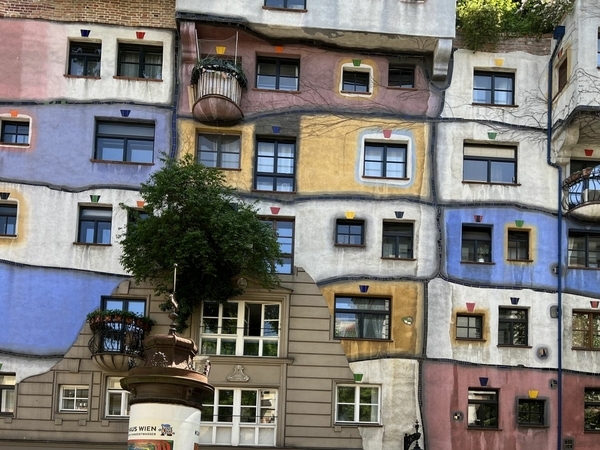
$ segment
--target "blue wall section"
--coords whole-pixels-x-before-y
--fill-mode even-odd
[[[0,285],[2,289],[0,300],[0,350],[29,355],[63,355],[68,351],[75,341],[86,319],[86,314],[98,307],[102,295],[110,295],[124,277],[112,276],[83,272],[71,271],[63,269],[36,268],[0,263]]]
[[[29,147],[4,149],[0,154],[0,178],[8,181],[36,183],[55,185],[76,189],[92,185],[118,186],[135,188],[148,179],[149,174],[160,167],[160,152],[169,153],[168,145],[171,141],[171,110],[132,105],[76,104],[68,105],[47,105],[18,107],[20,113],[31,117],[31,139]],[[101,119],[112,118],[125,121],[147,120],[155,123],[154,166],[131,164],[92,162],[95,145],[95,123],[97,118]],[[123,108],[132,109],[128,119],[122,119],[119,111]]]

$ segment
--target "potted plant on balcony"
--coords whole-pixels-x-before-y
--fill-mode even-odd
[[[145,316],[139,316],[131,311],[119,310],[96,310],[87,314],[87,320],[90,324],[91,331],[95,332],[102,328],[109,323],[120,323],[133,324],[147,332],[148,332],[156,322],[152,319]]]
[[[242,68],[241,64],[229,59],[212,57],[208,57],[198,61],[192,70],[191,83],[195,85],[199,81],[201,74],[211,71],[212,72],[221,72],[237,79],[242,88],[247,87],[247,79]]]

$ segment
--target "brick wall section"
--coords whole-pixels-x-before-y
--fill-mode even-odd
[[[175,29],[175,0],[0,0],[0,17],[12,18],[42,19],[66,22],[76,22],[97,23],[138,27],[149,27]]]
[[[552,37],[549,33],[548,35],[514,38],[510,38],[499,41],[495,46],[485,46],[478,51],[494,53],[507,53],[521,51],[535,55],[541,56],[546,55],[550,56],[551,50]],[[455,48],[465,49],[466,48],[462,41],[460,33],[458,32],[453,44]]]

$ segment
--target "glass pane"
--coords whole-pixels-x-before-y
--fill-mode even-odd
[[[491,104],[492,97],[491,96],[491,91],[479,90],[474,90],[473,93],[473,101],[474,103],[478,103]]]
[[[471,160],[465,158],[463,165],[463,180],[468,181],[477,181],[486,182],[488,181],[487,174],[487,161]]]
[[[244,340],[244,347],[243,351],[245,356],[259,356],[259,341],[255,340]]]
[[[275,341],[263,341],[263,349],[262,356],[269,357],[277,357],[278,355],[278,343]]]
[[[275,429],[271,428],[258,428],[259,437],[258,444],[258,445],[269,446],[274,446]]]
[[[202,333],[205,333],[214,334],[218,333],[218,319],[216,318],[205,318],[203,319],[202,328]]]
[[[242,445],[254,445],[256,429],[254,427],[250,428],[246,427],[244,427],[240,429],[239,434],[239,444]]]
[[[97,243],[102,244],[110,244],[111,238],[111,223],[109,222],[98,222],[98,239]]]
[[[217,340],[215,339],[207,339],[203,338],[202,340],[201,349],[201,354],[216,354],[217,344]]]
[[[378,422],[378,410],[377,406],[367,405],[360,405],[359,410],[359,422]]]
[[[85,57],[71,57],[70,64],[69,74],[71,75],[78,76],[82,76],[86,73],[84,72],[85,62]]]
[[[257,171],[259,172],[274,173],[275,163],[275,158],[273,157],[267,157],[259,156],[257,160]]]
[[[226,427],[217,427],[216,430],[216,439],[215,444],[230,445],[231,443],[231,438],[232,430],[230,427],[224,428]]]
[[[124,161],[124,146],[125,144],[124,139],[98,137],[97,140],[96,159],[102,160],[115,161]]]
[[[358,315],[350,313],[342,313],[336,312],[335,317],[335,337],[358,337]]]
[[[87,221],[82,221],[80,225],[80,229],[78,242],[83,243],[94,243],[94,228],[95,222]]]
[[[153,151],[154,145],[153,141],[128,140],[128,161],[132,162],[147,163],[153,163]]]
[[[492,85],[492,79],[490,75],[475,75],[474,78],[474,88],[477,89],[491,89]]]
[[[122,394],[120,393],[108,393],[108,415],[121,415],[121,404]]]
[[[235,355],[236,351],[236,341],[234,340],[225,340],[224,338],[221,342],[221,350],[220,354],[223,355]]]

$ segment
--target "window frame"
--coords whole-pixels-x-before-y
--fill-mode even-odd
[[[493,184],[510,185],[518,185],[518,158],[516,146],[506,145],[472,144],[466,142],[463,146],[463,183]],[[471,179],[467,178],[467,169],[468,163],[476,163],[474,162],[486,163],[486,180],[476,179]],[[494,166],[513,164],[513,176],[510,182],[499,180],[494,180]],[[513,151],[513,157],[474,155],[467,155],[468,149],[479,149],[481,153],[488,152],[504,152]]]
[[[14,416],[15,410],[17,405],[16,400],[16,373],[4,373],[0,373],[0,416]],[[6,382],[5,378],[8,378],[8,382]]]
[[[281,250],[283,263],[275,265],[275,272],[279,274],[292,274],[294,271],[294,264],[295,228],[295,223],[294,219],[278,219],[271,217],[264,217],[260,219],[265,225],[272,227],[276,235]],[[291,224],[291,227],[280,227],[279,225],[284,223],[287,224]],[[285,234],[281,234],[279,230],[285,230]],[[285,269],[288,265],[290,269]]]
[[[392,314],[392,299],[388,297],[360,296],[337,294],[334,299],[333,336],[334,339],[385,341],[391,340],[391,332],[392,326],[391,322]],[[382,333],[381,337],[365,337],[365,320],[366,316],[376,316],[378,319],[383,317],[381,324],[381,329]],[[384,302],[383,304],[385,309],[363,308],[356,307],[354,308],[345,308],[338,306],[341,299],[347,300],[350,305],[354,300],[379,301]],[[348,336],[338,332],[338,329],[341,329],[342,315],[353,316],[355,317],[353,322],[356,336]],[[378,322],[373,322],[376,326]],[[347,318],[345,321],[350,322]]]
[[[464,313],[457,313],[455,326],[456,340],[475,341],[485,341],[483,334],[484,330],[484,316],[480,314]],[[467,336],[459,336],[459,330],[461,329],[467,330],[466,331]],[[458,319],[464,319],[468,319],[466,325],[460,324],[461,320]],[[471,331],[473,329],[475,333],[475,337],[470,337]],[[474,323],[471,323],[473,319]]]
[[[527,262],[531,261],[530,231],[526,229],[515,229],[509,228],[507,231],[507,261],[516,262]],[[518,257],[522,250],[526,251],[524,257]],[[512,258],[511,255],[511,251],[514,251],[516,257]],[[512,242],[513,247],[510,246]]]
[[[343,247],[365,247],[365,221],[358,219],[343,219],[336,219],[335,238],[335,245]],[[358,243],[352,241],[352,237],[358,237],[359,241]],[[343,229],[339,227],[347,227],[347,230]],[[359,230],[353,230],[353,228],[357,228],[358,226]],[[341,242],[341,240],[347,240],[347,242]],[[345,237],[348,239],[343,239]]]
[[[256,150],[254,174],[254,190],[263,192],[296,193],[296,171],[297,149],[297,143],[295,139],[285,138],[278,139],[274,138],[267,138],[257,137],[255,146]],[[280,144],[293,145],[293,153],[291,158],[287,156],[279,156],[279,148]],[[272,172],[259,171],[260,159],[262,158],[272,160]],[[280,159],[284,161],[292,159],[291,173],[279,172]],[[266,154],[260,155],[260,144],[268,144],[270,143],[274,144],[273,149],[273,155]],[[272,189],[259,189],[259,178],[266,180],[271,179]],[[286,180],[291,184],[291,190],[278,190],[281,181],[281,187],[286,184],[282,182]],[[282,168],[286,168],[282,164]]]
[[[521,308],[509,306],[500,306],[498,312],[498,346],[519,347],[528,347],[529,331],[528,333],[529,321],[529,312],[527,308]],[[515,343],[515,333],[519,331],[514,329],[519,325],[524,325],[524,337],[523,335],[524,342],[520,343]],[[502,311],[509,312],[516,311],[523,312],[525,317],[523,318],[515,318],[504,316],[502,316]],[[506,331],[509,337],[508,342],[501,342],[500,338],[502,325],[508,328]]]
[[[8,202],[0,201],[0,237],[11,238],[17,237],[18,225],[18,203],[14,202]],[[9,233],[11,225],[14,233]],[[8,209],[13,210],[14,208],[14,214],[10,211]],[[14,221],[9,220],[14,217]],[[4,210],[6,207],[6,211]]]
[[[575,269],[581,268],[592,269],[600,269],[600,233],[569,229],[568,233],[567,246],[567,267]],[[575,265],[571,263],[573,257],[573,253],[583,254],[584,258],[584,265],[577,264]],[[584,238],[583,249],[572,248],[575,243],[571,238]],[[597,238],[599,244],[596,251],[590,251],[590,238]],[[596,263],[590,263],[590,253],[597,254]]]
[[[494,389],[469,387],[468,390],[467,426],[468,429],[499,429],[499,389]],[[486,410],[494,414],[495,424],[491,425],[474,424],[471,420],[472,412],[471,405],[480,407],[475,410],[475,420],[480,421],[485,421],[480,416],[484,414]],[[475,395],[477,394],[484,395],[486,392],[494,395],[494,399],[481,399],[471,398],[471,395]],[[482,414],[478,414],[481,409]]]
[[[110,376],[106,378],[106,388],[105,411],[105,417],[110,419],[121,418],[128,418],[130,414],[129,413],[129,392],[122,388],[115,388],[110,386],[110,381],[111,379],[119,381],[124,377],[110,377]],[[110,414],[110,401],[112,395],[120,396],[120,409],[119,414]]]
[[[484,264],[488,264],[493,263],[493,245],[493,229],[492,225],[463,224],[461,230],[461,262]],[[463,259],[464,251],[466,247],[469,251],[471,249],[465,246],[465,242],[474,242],[473,253],[475,255],[474,259]],[[465,234],[468,233],[482,233],[486,231],[490,239],[484,239],[483,236],[478,240],[474,234],[465,241]],[[487,253],[485,248],[486,244],[488,246]],[[470,256],[470,251],[467,256]]]
[[[80,204],[78,213],[77,244],[110,246],[112,241],[112,231],[113,219],[112,214],[113,212],[112,205],[100,206],[89,206],[89,204]],[[84,211],[93,211],[91,210],[100,211],[110,211],[110,220],[102,220],[102,217],[97,216],[85,221],[83,215]],[[93,222],[93,236],[92,243],[81,239],[85,229],[82,228],[83,222]],[[100,229],[99,224],[105,224],[109,224],[108,233],[109,231],[109,238],[108,242],[98,242],[103,240],[100,233],[105,232],[104,228]]]
[[[473,79],[473,105],[499,106],[503,107],[510,106],[516,106],[515,99],[515,72],[500,72],[476,70],[475,69]],[[503,78],[511,80],[511,90],[505,90],[496,88],[496,78]],[[476,91],[482,91],[490,93],[491,102],[489,103],[476,101],[475,96]],[[510,93],[511,99],[510,103],[500,103],[496,101],[496,91]],[[490,88],[476,88],[476,77],[485,77],[490,79]]]
[[[292,58],[264,57],[258,56],[256,62],[256,74],[255,85],[257,89],[264,90],[291,92],[300,92],[300,60]],[[281,71],[281,65],[295,66],[297,75],[296,77],[282,76]],[[261,74],[261,64],[275,64],[275,75],[271,75]],[[281,79],[296,79],[296,84],[295,89],[286,89],[285,87],[281,88]],[[267,77],[275,77],[275,86],[266,85],[258,80],[261,75]]]
[[[282,341],[283,302],[274,300],[233,300],[225,303],[211,302],[204,302],[201,309],[200,326],[200,344],[201,354],[206,355],[248,357],[274,358],[279,356],[283,351],[281,347]],[[253,313],[250,308],[260,306],[260,334],[249,334],[251,330],[256,330],[256,309]],[[268,317],[267,309],[277,306],[277,318]],[[257,345],[256,352],[246,352],[246,343]],[[206,316],[208,308],[218,308],[217,315]],[[277,346],[275,354],[264,354],[272,350],[273,343]],[[233,343],[233,352],[223,352],[223,348],[230,348]],[[271,325],[276,322],[278,328],[266,327],[267,322]],[[214,351],[208,351],[208,345],[214,346]],[[206,332],[207,328],[215,332]],[[230,327],[235,321],[235,328]],[[228,333],[223,330],[235,332]]]
[[[414,246],[415,242],[414,233],[414,222],[402,221],[404,222],[394,221],[383,221],[382,226],[382,258],[386,259],[409,260],[414,260]],[[390,239],[394,240],[391,242],[393,255],[388,255],[385,254],[386,243],[390,244]],[[404,256],[400,250],[403,245],[408,245],[408,250]]]
[[[408,147],[407,143],[394,142],[388,143],[375,142],[366,140],[364,143],[363,168],[363,178],[375,178],[401,180],[407,180],[408,167]],[[388,154],[389,150],[399,150],[403,152],[403,161],[394,161],[389,159]],[[388,166],[401,167],[402,176],[397,177],[393,176],[388,176]],[[372,165],[380,164],[379,175],[367,174],[367,167],[368,163]],[[375,156],[368,156],[367,153],[369,148],[374,149],[381,149],[381,159],[373,159]]]
[[[200,435],[199,440],[202,445],[212,445],[225,444],[231,446],[262,446],[275,447],[277,440],[279,390],[267,388],[235,387],[215,387],[211,405],[209,405],[211,398],[203,399],[203,405],[200,411]],[[242,442],[243,430],[254,429],[253,443]],[[222,434],[226,429],[231,429],[229,442],[217,441],[217,432],[220,431],[222,440]],[[256,392],[255,404],[251,404],[243,398],[243,392]],[[253,408],[255,413],[253,422],[243,420],[252,418],[252,415],[244,414],[244,410],[251,413]],[[267,420],[263,421],[263,412],[268,413]],[[210,443],[204,438],[210,432]],[[227,392],[231,392],[231,397],[223,395]],[[267,443],[261,442],[266,437],[268,441]],[[266,435],[261,438],[261,430]],[[266,399],[264,394],[272,396]],[[203,420],[208,416],[212,420]],[[272,438],[268,434],[272,434]]]
[[[19,117],[8,117],[0,117],[0,146],[12,146],[25,147],[30,145],[31,141],[31,120],[18,118]],[[15,133],[6,133],[6,126],[17,126]],[[19,127],[23,127],[27,126],[27,134],[21,133],[19,131]],[[15,143],[6,139],[7,135],[15,137]],[[22,136],[26,136],[26,142],[16,142]]]
[[[359,384],[337,384],[335,389],[334,418],[334,423],[339,424],[367,424],[376,425],[381,423],[381,387],[377,385]],[[361,406],[366,406],[371,408],[375,407],[377,418],[376,420],[360,420]],[[377,403],[363,403],[361,397],[361,390],[376,390],[377,397],[376,399]],[[340,389],[354,389],[354,399],[352,403],[346,402],[340,402]],[[353,411],[352,412],[353,420],[342,420],[340,412],[340,406],[351,406]]]
[[[584,431],[600,431],[600,387],[585,387],[584,390]],[[594,416],[598,419],[594,422],[597,424],[594,428],[588,427],[589,423],[588,414],[586,414],[588,410],[592,410],[595,412]],[[588,393],[593,395],[596,397],[596,401],[588,400]]]
[[[198,132],[196,143],[197,141],[196,161],[201,164],[205,165],[207,167],[216,168],[224,170],[233,170],[240,169],[241,153],[241,134],[223,133]],[[237,138],[237,152],[223,151],[223,140],[228,138]],[[227,167],[223,165],[223,155],[237,155],[237,164],[233,167]],[[206,153],[215,154],[215,158],[216,162],[215,165],[208,165],[201,161],[202,153]],[[213,143],[216,150],[210,150],[202,151],[201,138],[204,138]],[[209,137],[214,138],[216,141],[210,141]]]
[[[288,2],[293,1],[295,0],[280,0],[279,2],[283,2],[283,6],[273,5],[271,5],[267,4],[271,1],[278,1],[276,0],[265,0],[264,3],[264,7],[266,8],[281,9],[291,10],[302,11],[306,11],[306,0],[301,1],[303,5],[300,9],[300,7],[288,6]]]
[[[564,89],[568,82],[568,57],[565,57],[564,60],[559,63],[557,69],[557,94],[561,92]]]
[[[156,135],[156,127],[154,122],[97,119],[95,127],[93,162],[116,163],[147,165],[154,165],[154,151]],[[119,146],[122,151],[121,159],[104,159],[104,147],[100,146],[103,139],[115,141],[122,141]],[[133,161],[133,151],[140,151],[147,155],[149,150],[131,148],[130,144],[134,142],[152,143],[152,147],[150,161]],[[133,130],[152,129],[152,138],[148,135],[137,135],[132,131],[128,133],[112,131],[101,131],[102,127],[116,127]],[[106,150],[113,150],[109,148]]]
[[[370,72],[362,70],[353,70],[349,68],[344,68],[342,75],[342,87],[341,92],[345,93],[356,94],[372,94],[371,89],[372,84],[370,79],[371,77]],[[359,90],[356,88],[363,88],[366,90]],[[358,79],[359,75],[361,78],[366,77],[365,79]],[[348,87],[352,87],[352,89],[348,89]],[[347,78],[354,78],[351,80]]]
[[[164,50],[162,45],[146,45],[123,42],[118,42],[117,55],[117,77],[136,79],[162,81],[163,79]],[[147,63],[145,60],[146,53],[157,53],[160,48],[161,64]],[[146,67],[146,65],[154,67],[160,67],[160,73],[158,77],[146,77],[144,74]],[[130,65],[137,64],[137,76],[132,76],[124,75],[124,71],[123,64]],[[137,63],[128,62],[123,60],[124,52],[137,53],[138,57]]]
[[[517,398],[517,411],[516,418],[518,427],[535,428],[548,427],[548,419],[549,415],[547,410],[548,406],[548,402],[544,399],[535,398],[537,399],[522,397],[524,398]],[[531,411],[531,405],[536,405],[541,408],[537,411]],[[521,405],[529,405],[528,411],[521,411]],[[521,421],[522,413],[528,417],[528,420]],[[532,420],[532,417],[539,416],[539,420]]]
[[[416,71],[414,66],[409,67],[405,65],[391,64],[391,62],[388,66],[388,88],[405,89],[415,89],[415,77]],[[393,74],[394,80],[397,76],[398,82],[393,85],[391,81]],[[410,77],[410,83],[403,83],[403,78],[405,82]],[[399,72],[396,74],[393,72]],[[405,84],[409,84],[408,86]]]
[[[90,389],[89,385],[60,385],[59,392],[59,412],[80,413],[86,413],[89,411],[90,403]],[[64,400],[71,400],[72,398],[74,402],[74,407],[79,402],[85,401],[85,407],[79,408],[64,408]],[[75,395],[72,397],[65,397],[64,394],[67,389],[75,390]],[[80,391],[87,390],[87,396],[85,397],[76,395]]]
[[[572,350],[600,350],[600,311],[580,310],[572,310],[572,329],[571,327]],[[576,314],[578,316],[587,316],[587,328],[576,328],[575,323]],[[575,345],[575,335],[576,331],[582,333],[583,341],[588,343],[588,345],[578,346]],[[598,320],[598,330],[594,330],[594,319]],[[594,337],[596,333],[598,337],[598,346],[594,345]]]
[[[101,42],[70,40],[69,43],[69,56],[67,74],[72,77],[91,78],[101,78],[101,66],[102,46]],[[77,74],[73,73],[73,58],[82,58],[83,60],[82,66],[83,70],[83,74]],[[96,62],[98,65],[98,70],[97,75],[89,74],[89,63]],[[74,46],[78,46],[82,48],[82,52],[80,53],[75,52],[73,48]],[[94,53],[99,50],[99,53]]]

